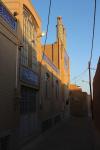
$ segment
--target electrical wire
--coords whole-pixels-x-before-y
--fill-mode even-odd
[[[95,30],[96,18],[96,7],[97,3],[96,0],[94,0],[94,10],[93,23],[93,28],[92,37],[91,50],[89,62],[88,66],[89,72],[89,82],[90,88],[91,98],[92,96],[92,90],[91,77],[91,64],[93,55],[94,43]]]
[[[94,43],[95,29],[96,15],[96,0],[94,0],[94,12],[93,23],[93,27],[92,40],[91,50],[90,59],[88,64],[89,74],[89,82],[90,92],[91,102],[91,106],[92,120],[93,118],[93,97],[92,99],[93,93],[92,95],[93,92],[92,91],[93,87],[92,89],[91,76],[91,64],[93,55]]]
[[[92,58],[94,45],[94,40],[95,32],[95,28],[96,16],[96,0],[93,1],[95,1],[94,8],[94,13],[93,22],[93,26],[92,39],[92,44],[91,48],[90,61],[89,60],[90,64],[91,65]]]
[[[95,29],[96,15],[96,7],[97,3],[96,5],[96,0],[94,0],[95,2],[94,7],[94,11],[93,22],[93,26],[92,39],[92,43],[90,56],[89,63],[90,66],[89,66],[91,69],[91,64],[93,53],[94,43]],[[75,80],[81,76],[84,75],[85,71],[86,73],[88,69],[89,68],[85,69],[82,73],[77,76],[75,76],[72,80],[72,81]],[[93,70],[93,69],[92,68],[92,70]]]
[[[96,69],[94,68],[90,68],[91,70],[96,71]]]
[[[92,41],[91,51],[89,63],[91,67],[91,63],[93,54],[94,43],[95,29],[96,15],[96,0],[94,0],[95,2],[94,6],[94,10],[93,23],[93,28]],[[75,80],[81,76],[86,72],[87,72],[88,69],[85,69],[82,73],[72,79],[73,80]]]
[[[44,48],[42,53],[42,57],[40,63],[40,67],[39,80],[39,87],[40,89],[41,77],[41,70],[42,72],[41,68],[42,70],[41,66],[42,68],[42,63],[44,55],[45,50],[48,37],[48,34],[50,21],[51,10],[52,0],[50,0],[49,5],[48,17],[47,24],[46,32],[46,36],[44,44]]]
[[[88,68],[86,68],[82,73],[74,77],[73,77],[71,81],[75,80],[81,76],[83,76],[88,70]]]
[[[48,37],[48,34],[50,21],[51,10],[52,0],[50,0],[49,7],[48,18],[46,31],[46,36],[44,44],[43,54],[44,54],[45,50]],[[44,55],[42,55],[41,64],[42,64],[43,57]]]

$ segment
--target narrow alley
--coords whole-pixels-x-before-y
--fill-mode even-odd
[[[43,2],[34,0],[0,0],[0,150],[100,150],[100,50],[99,52],[100,46],[99,42],[100,40],[100,0],[86,1],[88,0],[63,0],[65,1],[57,0],[47,0]]]
[[[94,150],[96,147],[96,150],[97,150],[97,147],[95,146],[95,142],[93,129],[91,120],[88,118],[81,117],[83,118],[77,117],[70,117],[70,118],[62,123],[61,123],[55,127],[56,128],[51,129],[38,138],[37,140],[33,142],[32,141],[27,145],[23,145],[25,146],[21,149],[24,150]]]

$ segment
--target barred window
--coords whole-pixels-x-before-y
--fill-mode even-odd
[[[21,51],[21,64],[26,65],[24,66],[29,66],[30,68],[35,69],[36,69],[37,61],[37,55],[35,54],[34,56],[34,50],[35,52],[36,53],[35,49],[36,45],[35,41],[36,33],[36,25],[34,21],[33,17],[29,11],[24,7],[23,12],[23,44],[24,46]],[[34,67],[35,65],[35,68]]]
[[[31,88],[29,88],[22,86],[21,91],[21,96],[20,107],[20,111],[22,114],[31,113],[36,111],[36,91]]]

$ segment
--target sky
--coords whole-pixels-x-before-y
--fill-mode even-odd
[[[52,0],[51,12],[50,19],[49,29],[47,43],[52,43],[56,41],[56,30],[57,18],[58,16],[62,16],[63,23],[65,27],[67,32],[66,36],[67,46],[66,50],[70,58],[70,68],[71,82],[75,84],[79,85],[82,87],[83,91],[87,91],[89,94],[89,87],[88,80],[89,82],[88,75],[88,63],[90,56],[92,38],[93,18],[94,4],[94,0]],[[92,63],[92,68],[96,69],[98,60],[100,55],[100,6],[100,0],[97,0],[97,6],[96,21],[95,32],[94,45]],[[42,23],[42,31],[46,31],[47,21],[48,14],[49,0],[32,0],[32,2],[41,19]],[[96,70],[92,70],[92,78],[94,77],[95,71]],[[44,44],[45,36],[42,40]],[[76,79],[74,78],[77,77]]]

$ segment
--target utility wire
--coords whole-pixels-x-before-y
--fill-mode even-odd
[[[46,36],[44,44],[43,54],[44,54],[45,50],[48,37],[48,34],[50,21],[51,10],[52,0],[50,0],[49,7],[48,18],[46,31]],[[42,55],[41,64],[42,64],[43,57],[44,55]]]
[[[50,20],[51,10],[52,0],[50,0],[49,3],[48,17],[47,24],[46,32],[46,36],[44,44],[44,48],[42,53],[42,57],[40,63],[40,67],[39,80],[40,80],[39,83],[39,87],[40,89],[41,78],[42,64],[43,59],[46,46],[48,35],[49,28]]]
[[[75,80],[81,76],[83,76],[88,70],[88,68],[86,68],[82,73],[78,75],[73,78],[72,77],[72,81]]]
[[[96,69],[94,68],[90,68],[91,70],[96,71]]]
[[[91,64],[92,58],[94,45],[94,41],[95,29],[96,16],[96,0],[93,1],[95,1],[94,10],[93,25],[93,29],[92,36],[92,44],[91,48],[90,61],[90,66]]]
[[[47,40],[48,36],[48,33],[50,21],[51,9],[52,0],[50,0],[49,8],[48,17],[48,21],[47,25],[46,36],[44,45],[46,45]]]
[[[91,77],[91,64],[93,52],[94,45],[94,41],[95,29],[96,15],[96,0],[94,0],[94,13],[93,22],[93,26],[92,39],[91,51],[90,58],[88,66],[89,72],[89,82],[90,92],[91,102],[91,106],[92,120],[94,116],[93,115],[93,103],[92,94],[92,90]]]
[[[93,27],[92,38],[92,42],[91,51],[89,63],[89,67],[91,70],[91,63],[93,54],[94,42],[95,29],[96,15],[96,0],[94,0],[95,4],[94,5],[94,10],[93,23]],[[84,74],[88,69],[85,69],[81,74],[73,78],[72,80],[75,80]],[[90,73],[90,78],[91,78],[91,74]],[[90,80],[89,78],[90,82],[91,82],[91,79]]]

